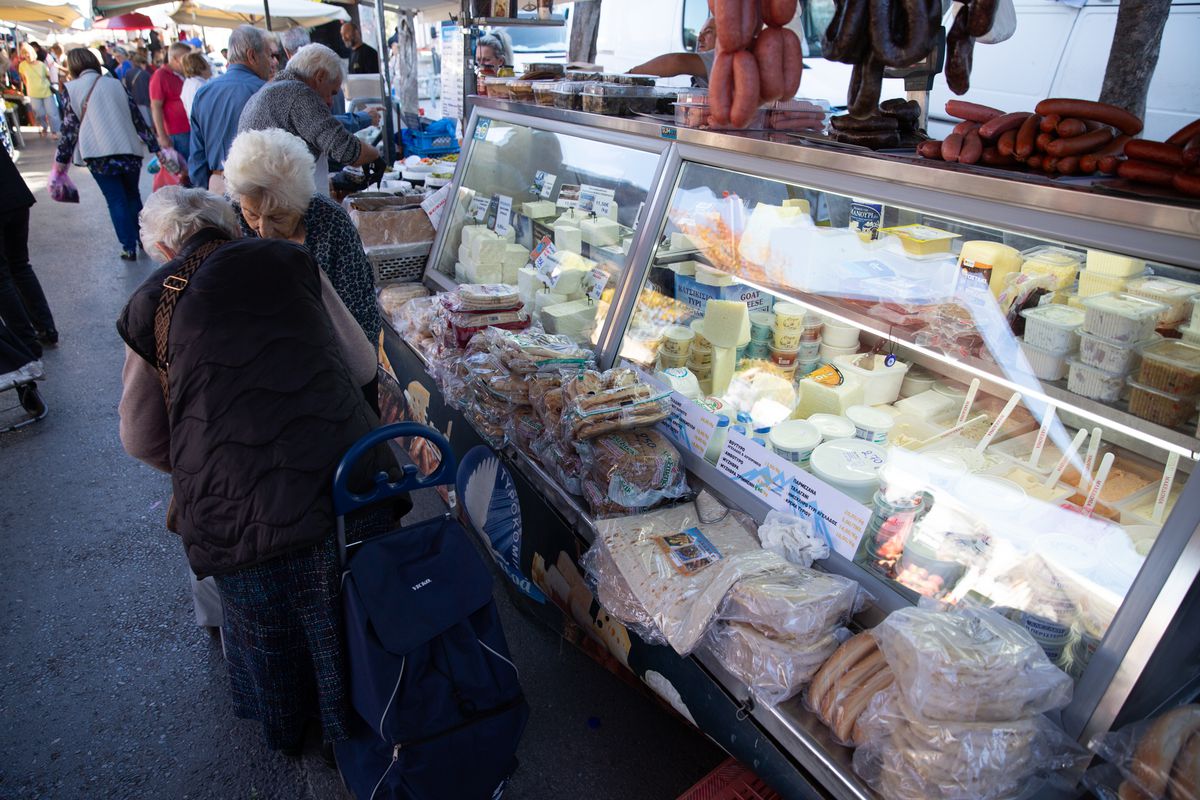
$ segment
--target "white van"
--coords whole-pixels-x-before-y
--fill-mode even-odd
[[[1094,99],[1099,95],[1117,15],[1118,0],[1084,0],[1071,4],[1054,0],[1015,0],[1018,18],[1017,34],[1003,44],[975,46],[971,90],[964,98],[1010,111],[1031,110],[1044,97],[1058,96]],[[595,60],[611,71],[625,71],[658,55],[693,48],[696,33],[707,17],[707,0],[603,0]],[[1162,139],[1200,115],[1200,1],[1173,0],[1161,47],[1160,57],[1148,96],[1146,138]],[[808,0],[792,26],[802,37],[806,56],[800,95],[844,106],[851,66],[821,59],[821,36],[834,12],[833,0]],[[937,133],[939,115],[944,119],[944,102],[952,97],[942,76],[937,76],[931,100],[932,132]],[[903,97],[904,89],[900,80],[886,80],[882,97]]]

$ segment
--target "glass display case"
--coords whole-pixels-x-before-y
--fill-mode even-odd
[[[473,284],[503,283],[518,287],[524,307],[522,313],[550,333],[566,334],[583,345],[596,343],[616,288],[623,278],[647,194],[657,180],[661,153],[667,145],[638,138],[607,135],[600,139],[588,128],[517,117],[501,111],[480,116],[447,207],[431,263],[444,283]]]

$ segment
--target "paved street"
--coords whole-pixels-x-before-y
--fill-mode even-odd
[[[44,188],[53,150],[33,132],[18,164],[39,201],[32,211],[30,249],[63,338],[59,348],[47,350],[42,391],[51,413],[43,422],[0,436],[0,661],[0,798],[279,798],[343,798],[338,778],[312,754],[297,762],[266,751],[256,725],[233,718],[220,648],[194,623],[182,549],[163,526],[169,479],[125,456],[118,439],[117,416],[123,350],[113,323],[128,294],[154,269],[150,259],[123,263],[101,194],[86,169],[71,170],[82,197],[79,206],[51,203]],[[719,763],[723,754],[692,729],[521,614],[497,591],[507,635],[534,713],[519,753],[522,765],[507,797],[522,800],[573,798],[671,800]],[[12,404],[11,393],[2,394],[0,409]],[[150,178],[143,175],[143,198],[149,194]]]

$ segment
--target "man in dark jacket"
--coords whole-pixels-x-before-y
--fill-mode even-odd
[[[57,344],[59,335],[45,295],[30,262],[28,244],[30,209],[35,200],[5,148],[0,147],[0,318],[21,343],[37,358],[42,357],[42,344]]]

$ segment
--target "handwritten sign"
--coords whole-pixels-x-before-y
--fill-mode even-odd
[[[423,200],[421,206],[425,212],[435,230],[440,228],[440,224],[443,217],[450,194],[450,183],[439,189],[434,193]]]
[[[513,199],[509,196],[499,194],[496,214],[495,231],[498,235],[504,236],[508,231],[511,225]]]

